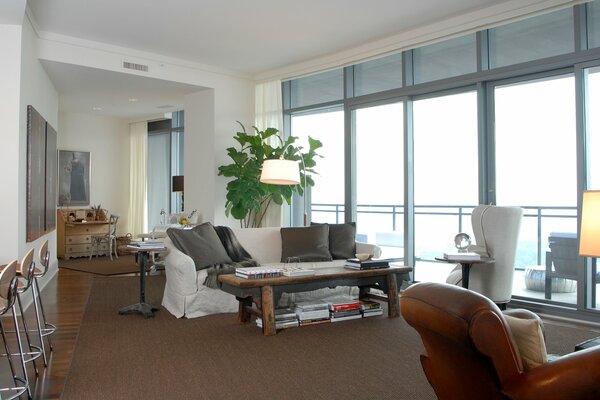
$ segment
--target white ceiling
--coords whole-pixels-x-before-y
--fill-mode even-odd
[[[505,0],[269,0],[126,0],[83,1],[79,0],[27,0],[37,30],[41,33],[54,33],[158,54],[208,65],[252,76],[268,71],[342,51],[452,17],[509,1]],[[129,118],[141,112],[144,105],[150,106],[147,112],[155,111],[158,105],[181,103],[184,94],[198,89],[191,86],[164,82],[98,70],[45,62],[44,67],[58,90],[61,100],[61,110],[87,112],[95,104],[105,107],[104,114]],[[138,104],[121,104],[129,98],[138,98]],[[147,103],[144,96],[152,97]]]

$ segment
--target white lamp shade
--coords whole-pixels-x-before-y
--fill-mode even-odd
[[[263,183],[278,185],[296,185],[300,183],[300,174],[299,165],[297,161],[281,159],[273,159],[271,160],[265,160],[262,167],[262,171],[260,181]]]
[[[582,256],[600,257],[600,191],[585,191],[583,194],[581,221],[580,240],[579,254]]]

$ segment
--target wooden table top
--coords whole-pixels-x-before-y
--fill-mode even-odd
[[[238,277],[234,274],[225,274],[218,277],[219,281],[237,287],[250,287],[273,286],[290,284],[303,283],[332,279],[355,278],[377,276],[412,272],[413,268],[408,266],[393,265],[388,268],[382,268],[363,270],[357,270],[340,267],[335,267],[316,269],[314,275],[292,276],[282,276],[269,278],[249,279]]]

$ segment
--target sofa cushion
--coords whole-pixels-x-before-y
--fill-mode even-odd
[[[343,259],[354,258],[356,253],[356,225],[354,221],[350,223],[336,224],[326,224],[329,228],[329,250],[333,259]],[[311,225],[323,225],[319,223],[311,223]]]
[[[515,317],[508,315],[504,315],[512,333],[521,357],[524,369],[527,370],[543,364],[547,362],[547,354],[542,330],[539,321],[535,319],[527,319]]]
[[[194,262],[197,270],[209,267],[216,264],[224,264],[232,262],[218,236],[212,224],[208,222],[199,225],[191,229],[184,229],[168,228],[167,233],[174,245],[181,251],[189,256]]]
[[[324,224],[307,227],[297,227],[281,228],[282,249],[281,262],[287,262],[289,258],[294,258],[302,262],[331,261],[332,259],[329,249],[329,226]]]

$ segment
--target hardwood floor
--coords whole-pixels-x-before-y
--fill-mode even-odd
[[[59,269],[57,276],[49,282],[42,292],[43,303],[47,320],[57,326],[56,332],[51,336],[53,350],[49,355],[48,366],[44,368],[42,358],[36,360],[39,372],[36,379],[33,367],[28,362],[28,373],[35,399],[59,399],[69,370],[76,340],[78,335],[81,321],[88,299],[93,275],[66,269]],[[3,387],[13,385],[8,364],[4,357],[0,357],[0,382]],[[35,326],[35,318],[32,306],[26,312],[27,320],[31,327]],[[15,349],[16,341],[12,344],[10,340],[13,335],[8,333],[10,349]],[[7,321],[5,325],[6,329],[12,329],[12,323]],[[3,320],[10,319],[10,312],[7,316]]]

